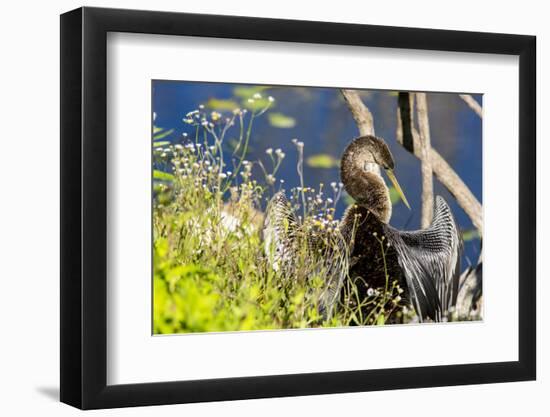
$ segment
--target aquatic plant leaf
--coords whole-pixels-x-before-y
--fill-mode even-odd
[[[267,86],[238,86],[240,87],[235,87],[233,90],[233,94],[238,97],[246,99],[251,98],[254,94],[263,92],[264,91],[270,87]]]
[[[231,111],[239,107],[239,105],[236,101],[228,99],[222,99],[212,98],[207,101],[206,106],[212,109],[222,111]]]
[[[252,99],[250,102],[248,98],[242,101],[242,107],[255,112],[265,109],[270,103],[268,99],[266,98],[262,98],[258,99]]]
[[[164,129],[160,127],[154,126],[153,127],[153,134],[156,134],[162,132]]]
[[[391,204],[394,205],[398,204],[398,203],[403,201],[399,193],[395,187],[391,186],[387,188],[389,189],[389,191]]]
[[[476,229],[472,229],[470,230],[466,230],[462,232],[462,238],[464,242],[473,241],[471,240],[479,239],[480,237],[479,231]]]
[[[153,177],[155,180],[168,181],[172,181],[174,180],[174,176],[172,174],[164,172],[165,171],[156,170],[155,169],[153,173]]]
[[[153,140],[159,140],[164,138],[170,135],[174,132],[174,129],[170,129],[156,134],[153,136]]]
[[[327,154],[317,154],[309,157],[306,160],[307,165],[313,168],[322,168],[326,169],[338,167],[339,165],[339,161],[331,155]]]
[[[161,147],[165,146],[170,145],[170,142],[168,141],[157,141],[153,143],[153,146],[154,148]]]
[[[268,119],[271,126],[278,128],[291,128],[295,127],[296,123],[295,119],[289,116],[287,116],[281,113],[269,113],[268,115]]]
[[[393,206],[401,201],[401,198],[397,190],[392,186],[393,187],[389,187],[390,200],[392,204]]]

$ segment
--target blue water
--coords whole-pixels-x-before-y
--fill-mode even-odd
[[[297,138],[305,144],[304,150],[305,158],[311,155],[322,153],[339,158],[347,143],[359,134],[356,125],[338,89],[302,87],[273,87],[261,94],[273,96],[276,100],[272,111],[280,112],[295,119],[296,123],[293,128],[278,128],[271,126],[265,115],[255,121],[248,160],[255,161],[259,159],[267,161],[266,148],[280,148],[287,154],[276,179],[284,179],[286,189],[299,185],[296,173],[296,150],[290,139]],[[432,145],[454,169],[478,199],[482,203],[482,126],[480,118],[454,93],[428,93],[431,140]],[[405,150],[396,140],[397,100],[396,94],[386,91],[370,90],[363,93],[363,100],[373,114],[376,134],[387,141],[396,162],[395,173],[413,209],[409,211],[401,202],[394,206],[391,224],[397,228],[418,229],[420,224],[421,198],[420,164],[418,159]],[[152,106],[156,115],[155,126],[176,130],[167,140],[180,143],[183,132],[193,136],[195,128],[183,123],[186,114],[211,98],[224,99],[234,99],[234,90],[237,85],[227,84],[169,81],[154,81],[152,89]],[[340,181],[338,168],[313,168],[304,163],[304,175],[306,185],[317,189],[320,182],[327,184]],[[441,184],[434,179],[434,193],[441,195],[448,201],[461,229],[470,230],[474,228],[469,218]],[[480,240],[475,239],[465,242],[465,256],[462,264],[475,263],[480,251]],[[341,215],[346,205],[342,201],[337,208],[337,215]],[[481,103],[482,95],[474,95],[475,99]]]

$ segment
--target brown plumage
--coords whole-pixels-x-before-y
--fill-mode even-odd
[[[392,213],[392,206],[388,188],[380,175],[380,167],[393,170],[394,164],[392,156],[386,145],[379,139],[373,136],[363,136],[352,141],[345,150],[341,159],[341,178],[346,190],[356,201],[359,206],[366,207],[382,221],[388,223]]]
[[[390,150],[382,139],[369,135],[354,139],[346,148],[341,159],[341,179],[348,194],[355,199],[356,204],[346,210],[338,230],[350,259],[334,261],[337,257],[327,256],[326,261],[329,274],[326,279],[328,296],[324,298],[324,311],[333,311],[337,299],[336,295],[342,290],[345,279],[350,279],[357,287],[360,301],[368,296],[368,289],[390,288],[396,280],[404,291],[402,298],[409,301],[415,309],[420,320],[429,319],[436,321],[445,320],[456,304],[462,244],[454,218],[444,199],[437,196],[432,224],[426,229],[417,231],[400,231],[388,225],[393,211],[388,188],[380,173],[381,168],[385,170],[404,203],[408,203],[392,171],[395,164]],[[284,197],[284,193],[280,192],[273,198],[268,210],[264,230],[266,248],[275,247],[274,263],[292,267],[294,259],[293,250],[295,238],[292,233],[297,222]]]
[[[401,268],[398,261],[398,254],[393,246],[388,246],[388,240],[385,234],[385,225],[369,210],[363,206],[354,205],[347,210],[342,219],[341,230],[346,239],[350,243],[351,251],[349,277],[356,286],[361,298],[365,298],[369,288],[376,289],[385,288],[387,283],[391,286],[393,280],[403,281]],[[408,291],[402,297],[408,300]],[[388,283],[386,279],[386,271],[388,275]]]
[[[456,224],[449,208],[443,198],[437,197],[432,224],[426,230],[412,231],[399,231],[389,225],[392,206],[388,188],[380,174],[379,168],[386,169],[396,188],[402,193],[391,171],[395,164],[390,150],[382,139],[372,136],[365,136],[356,139],[347,147],[342,156],[341,175],[345,189],[357,202],[347,210],[341,222],[341,233],[350,244],[350,263],[349,278],[357,287],[360,299],[366,297],[369,288],[384,290],[396,280],[404,291],[401,297],[412,304],[421,320],[426,319],[437,321],[446,319],[450,309],[455,306],[460,265],[461,242]]]

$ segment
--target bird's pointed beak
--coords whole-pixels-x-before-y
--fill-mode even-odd
[[[410,209],[411,209],[409,204],[392,170],[387,168],[386,173],[400,197],[406,206]]]

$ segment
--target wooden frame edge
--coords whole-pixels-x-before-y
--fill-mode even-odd
[[[82,8],[61,15],[61,309],[61,401],[81,409],[104,408],[335,393],[533,380],[536,376],[536,160],[536,39],[531,36],[311,22],[112,9]],[[520,152],[519,361],[510,362],[269,376],[106,386],[106,243],[106,49],[106,34],[110,31],[135,32],[320,43],[421,49],[510,54],[518,55],[520,60]]]

